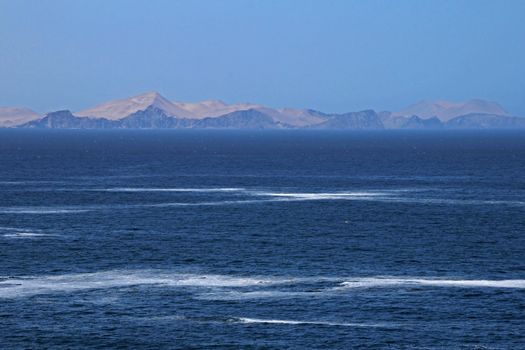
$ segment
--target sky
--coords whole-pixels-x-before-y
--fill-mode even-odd
[[[444,100],[459,101],[475,98],[497,101],[513,114],[525,116],[525,1],[521,0],[391,0],[387,1],[367,0],[277,0],[0,0],[0,106],[27,106],[41,113],[61,109],[79,110],[109,100],[155,90],[171,100],[188,101],[220,99],[226,102],[255,102],[274,107],[306,107],[328,112],[344,112],[372,108],[378,110],[397,110],[421,100]]]

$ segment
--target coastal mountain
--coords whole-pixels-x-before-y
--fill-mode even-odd
[[[497,103],[478,100],[471,100],[459,103],[442,101],[436,102],[422,102],[397,112],[367,110],[344,113],[325,113],[310,109],[284,108],[276,109],[253,103],[228,104],[218,100],[208,100],[192,103],[170,101],[155,91],[124,99],[111,101],[78,112],[60,111],[49,113],[42,117],[28,109],[0,109],[0,126],[9,127],[40,128],[78,128],[82,129],[111,128],[144,129],[281,129],[297,128],[316,129],[348,129],[352,130],[379,129],[508,129],[525,128],[525,118],[511,116]]]
[[[269,116],[254,109],[242,110],[236,111],[222,115],[218,117],[192,118],[178,118],[169,116],[162,110],[153,107],[149,107],[144,111],[138,111],[131,115],[118,121],[114,121],[113,127],[118,128],[152,129],[153,128],[172,128],[185,129],[189,128],[202,129],[267,129],[282,128],[287,126],[275,121]]]
[[[272,118],[274,122],[282,125],[287,124],[292,126],[299,127],[320,123],[325,120],[323,113],[308,109],[301,109],[287,108],[277,109],[266,107],[260,104],[248,103],[227,104],[219,100],[206,100],[194,103],[172,102],[177,106],[187,111],[192,114],[192,118],[199,119],[219,117],[235,112],[253,110],[261,113]]]
[[[233,112],[252,109],[262,108],[264,106],[250,103],[227,104],[222,101],[218,100],[205,100],[195,103],[173,102],[176,106],[183,109],[192,115],[192,118],[200,119],[212,117],[216,117],[228,114]]]
[[[113,128],[142,129],[164,129],[181,127],[185,124],[182,121],[192,120],[190,119],[181,119],[170,116],[163,110],[157,107],[150,106],[143,110],[139,110],[120,120],[113,121]]]
[[[26,123],[32,120],[40,119],[40,115],[28,108],[22,107],[0,107],[0,127],[11,127]]]
[[[324,122],[312,126],[312,128],[321,129],[383,129],[384,127],[378,114],[372,110],[366,110],[364,111],[347,113],[343,114],[329,115]]]
[[[261,112],[256,109],[249,109],[247,110],[241,110],[232,112],[225,115],[213,118],[205,118],[196,123],[191,127],[196,128],[223,128],[232,129],[230,128],[239,129],[270,129],[287,128],[291,126],[282,123],[273,119],[271,116]]]
[[[275,109],[252,103],[246,103],[228,104],[219,100],[208,100],[192,103],[170,101],[155,91],[143,94],[124,99],[111,101],[98,105],[92,108],[73,113],[79,117],[102,118],[110,120],[121,120],[133,114],[147,109],[152,108],[160,112],[166,116],[181,119],[198,119],[215,118],[227,115],[235,112],[251,110],[253,112],[242,114],[246,116],[252,116],[256,110],[261,114],[271,118],[276,125],[288,125],[294,127],[307,127],[325,122],[328,118],[328,115],[311,109],[299,109],[289,108]],[[198,125],[210,125],[215,123],[207,122]]]
[[[110,120],[120,120],[136,112],[145,110],[150,107],[151,107],[161,110],[169,116],[183,118],[195,118],[194,114],[178,106],[165,98],[157,92],[150,92],[131,97],[127,99],[116,100],[110,101],[82,111],[75,112],[75,115],[80,117],[103,118]]]
[[[450,120],[446,123],[447,128],[462,129],[521,129],[525,128],[525,118],[478,113],[473,113],[461,116],[460,116]]]
[[[275,122],[292,126],[293,127],[309,127],[315,125],[320,124],[328,119],[329,115],[321,112],[310,109],[300,109],[290,108],[274,109],[266,107],[260,107],[255,109],[263,113],[272,117]]]
[[[139,111],[119,120],[111,120],[104,118],[81,117],[73,115],[70,111],[65,110],[49,113],[41,119],[36,120],[20,125],[23,128],[46,128],[69,129],[112,129],[116,128],[125,129],[189,129],[193,128],[198,129],[271,129],[288,128],[292,126],[274,121],[272,117],[254,109],[244,110],[232,112],[218,117],[210,117],[201,119],[189,118],[178,118],[167,115],[162,109],[151,106]]]
[[[219,100],[206,100],[194,103],[190,103],[171,101],[156,92],[148,92],[143,94],[124,99],[109,101],[88,109],[75,112],[74,114],[79,117],[102,118],[110,120],[120,120],[140,111],[144,111],[149,108],[155,109],[170,117],[189,119],[201,119],[222,116],[233,112],[252,109],[265,108],[264,106],[250,103],[231,104],[227,104]]]
[[[60,111],[52,112],[47,114],[42,118],[25,123],[19,126],[23,128],[45,128],[68,129],[99,129],[115,127],[114,121],[102,118],[77,117],[67,110],[62,110]]]
[[[416,116],[425,119],[436,117],[443,122],[446,122],[456,117],[474,113],[506,116],[508,114],[498,103],[477,99],[474,99],[463,102],[437,101],[423,101],[408,107],[400,111],[393,113],[393,116]]]
[[[440,129],[444,127],[446,123],[444,123],[436,117],[426,118],[422,118],[416,115],[408,116],[396,116],[389,112],[383,112],[379,114],[383,124],[386,129]]]
[[[389,112],[381,112],[379,114],[381,121],[386,129],[440,129],[444,127],[446,123],[444,123],[436,117],[426,118],[422,118],[416,115],[408,116],[401,116],[393,114]]]

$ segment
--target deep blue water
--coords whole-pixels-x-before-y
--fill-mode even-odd
[[[1,130],[0,135],[0,349],[30,348],[265,349],[458,349],[525,349],[525,132],[320,132],[132,131],[59,131]]]

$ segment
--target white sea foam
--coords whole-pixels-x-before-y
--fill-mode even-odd
[[[279,198],[283,200],[293,200],[297,201],[302,200],[354,200],[375,199],[378,197],[387,197],[392,195],[392,193],[386,192],[373,191],[349,192],[327,192],[311,193],[289,192],[261,192],[255,191],[251,193],[254,195],[269,197]]]
[[[81,213],[86,212],[92,209],[71,208],[59,207],[4,207],[0,209],[0,213],[7,214],[34,214],[38,215],[55,214],[60,214]]]
[[[450,287],[467,288],[471,287],[484,288],[510,288],[525,289],[525,280],[521,279],[503,280],[461,280],[445,279],[411,278],[357,278],[340,283],[343,288],[361,288],[384,287],[409,286],[420,286],[443,287]]]
[[[82,213],[95,210],[123,210],[135,208],[154,208],[200,206],[215,206],[244,205],[277,202],[343,200],[388,202],[399,203],[417,203],[435,205],[494,205],[525,206],[525,202],[517,200],[498,200],[434,198],[427,198],[406,194],[424,191],[426,189],[397,189],[378,191],[373,190],[367,191],[306,192],[287,192],[269,191],[240,188],[123,188],[93,189],[88,191],[127,192],[185,192],[206,193],[219,192],[229,194],[234,194],[236,196],[220,200],[177,202],[132,204],[97,205],[73,207],[6,207],[0,208],[0,213],[9,214],[67,214]],[[242,195],[246,198],[238,198],[237,195]]]
[[[427,189],[398,189],[394,190],[383,191],[333,192],[312,192],[308,193],[304,192],[283,192],[261,191],[253,191],[249,193],[257,196],[272,197],[278,201],[299,201],[322,200],[349,200],[372,201],[384,202],[407,203],[435,204],[450,205],[492,205],[525,206],[525,201],[515,200],[497,200],[475,199],[432,198],[406,195],[408,193],[424,192]]]
[[[110,189],[95,190],[95,191],[118,192],[201,192],[205,193],[210,192],[237,192],[244,191],[244,188],[108,188]]]
[[[255,286],[265,286],[290,282],[290,279],[276,278],[241,277],[207,274],[200,275],[194,274],[183,274],[144,270],[133,271],[123,270],[114,270],[102,272],[45,276],[14,278],[8,278],[0,282],[0,298],[10,298],[23,297],[42,294],[49,294],[79,291],[93,289],[104,289],[120,287],[127,287],[141,285],[155,285],[175,287],[184,287],[207,288],[226,287],[231,288]]]
[[[21,239],[25,238],[27,239],[47,237],[52,237],[59,236],[56,234],[44,233],[37,229],[27,228],[5,227],[0,227],[0,237],[9,238]]]
[[[19,232],[7,233],[2,235],[2,237],[9,238],[23,239],[24,238],[34,238],[51,237],[55,237],[58,235],[41,233],[32,232],[28,232],[18,231]]]
[[[420,278],[397,278],[393,277],[345,278],[308,277],[302,278],[266,277],[252,276],[248,277],[208,274],[194,274],[178,273],[154,270],[113,270],[101,272],[57,275],[21,277],[10,277],[0,280],[0,298],[13,298],[44,294],[64,293],[95,289],[121,288],[142,285],[153,285],[177,288],[195,288],[196,296],[202,299],[229,300],[235,300],[265,298],[295,298],[333,296],[344,290],[355,288],[371,288],[375,287],[390,288],[402,286],[435,287],[476,288],[525,288],[525,280],[520,279],[506,280],[464,280]],[[32,233],[18,233],[18,237],[40,237]],[[337,283],[338,287],[329,286],[332,282]],[[289,286],[294,286],[294,290],[289,290]]]
[[[139,205],[141,207],[158,207],[163,208],[161,207],[197,206],[216,206],[231,205],[246,204],[250,204],[268,202],[274,202],[278,200],[266,199],[258,199],[252,200],[248,199],[246,200],[227,200],[217,201],[195,202],[174,202],[162,203]]]
[[[60,184],[65,182],[63,181],[44,180],[38,181],[33,181],[0,181],[0,186],[5,185],[9,186],[14,185],[32,185],[51,184]]]
[[[222,275],[179,275],[175,281],[169,284],[171,285],[184,286],[211,287],[236,287],[259,286],[280,284],[289,283],[294,280],[282,278],[269,278],[263,277],[259,278],[255,277],[237,277]]]
[[[394,324],[386,323],[368,323],[346,322],[342,322],[319,320],[298,320],[276,319],[266,319],[242,317],[207,316],[198,316],[194,317],[185,315],[166,315],[164,316],[156,316],[144,318],[131,318],[134,320],[144,321],[163,322],[184,321],[204,323],[241,324],[254,325],[258,324],[277,325],[306,326],[328,326],[351,327],[397,328]]]
[[[242,317],[237,319],[237,322],[249,324],[267,324],[290,325],[304,325],[327,326],[355,327],[392,327],[388,324],[374,323],[354,323],[338,322],[334,322],[318,320],[313,321],[293,320],[273,319],[269,319],[247,318]]]

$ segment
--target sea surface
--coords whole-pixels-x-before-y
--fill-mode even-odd
[[[0,349],[451,349],[525,349],[525,133],[505,131],[392,132],[267,131],[120,131],[0,130]]]

